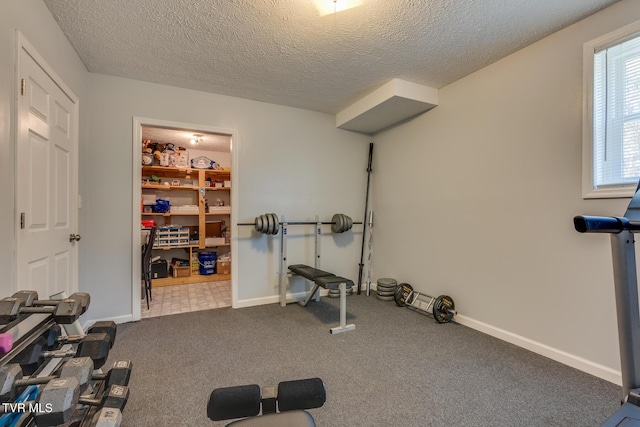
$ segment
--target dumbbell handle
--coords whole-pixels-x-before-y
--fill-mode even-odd
[[[129,390],[127,386],[113,385],[104,390],[102,398],[92,398],[85,396],[80,396],[77,403],[92,406],[99,406],[119,409],[123,410],[129,395]],[[111,406],[115,403],[110,398],[111,395],[118,395],[121,399],[117,401],[117,406]]]
[[[55,312],[56,308],[56,306],[52,306],[46,305],[44,306],[26,306],[19,308],[19,312],[23,314],[30,313],[51,313]]]
[[[45,351],[41,353],[44,358],[57,358],[72,357],[76,356],[77,352],[76,350],[57,350],[55,351]]]
[[[19,379],[14,381],[14,387],[23,387],[33,385],[40,385],[48,383],[50,381],[59,378],[56,376],[47,376],[43,377],[32,377]]]

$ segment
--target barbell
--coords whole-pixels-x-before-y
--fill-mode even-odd
[[[397,286],[394,296],[394,299],[397,305],[413,308],[426,313],[432,315],[438,323],[449,323],[457,313],[453,299],[447,295],[441,295],[437,298],[414,291],[413,287],[407,283],[402,283]]]
[[[283,224],[275,213],[267,213],[254,218],[255,219],[253,223],[238,223],[237,226],[253,226],[255,230],[260,233],[272,235],[278,234],[281,225]],[[362,224],[362,222],[354,222],[349,216],[338,213],[333,215],[332,220],[328,222],[296,221],[286,221],[286,225],[314,225],[316,224],[331,225],[332,232],[337,233],[342,233],[351,229],[354,224]]]

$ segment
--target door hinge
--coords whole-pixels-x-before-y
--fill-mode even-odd
[[[24,229],[25,227],[25,214],[23,211],[20,215],[20,229]]]
[[[26,81],[25,79],[21,79],[21,95],[24,96],[26,95]]]

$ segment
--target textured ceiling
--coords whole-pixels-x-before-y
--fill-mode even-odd
[[[43,0],[48,7],[89,71],[335,114],[395,77],[434,88],[440,88],[595,12],[616,2],[611,0],[363,0],[362,6],[321,17],[313,0]]]

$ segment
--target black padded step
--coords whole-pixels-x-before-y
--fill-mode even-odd
[[[309,280],[316,281],[317,278],[321,277],[330,276],[334,276],[333,274],[328,272],[324,271],[305,265],[299,264],[291,265],[287,268],[293,273],[299,275]]]
[[[326,289],[337,289],[341,283],[345,283],[347,289],[355,286],[352,280],[341,277],[332,275],[333,276],[324,276],[316,278],[314,281],[316,284]]]

